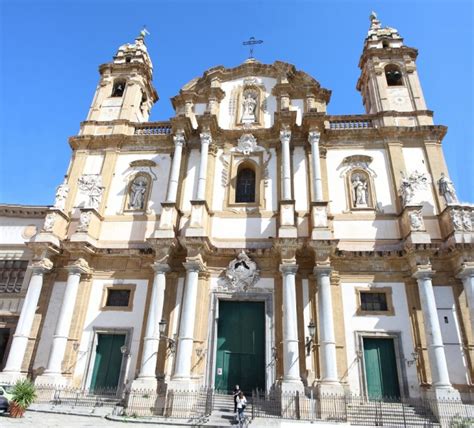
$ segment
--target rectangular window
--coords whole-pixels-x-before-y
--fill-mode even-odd
[[[387,298],[386,293],[382,292],[360,292],[360,296],[361,310],[364,311],[370,311],[379,312],[388,311]]]
[[[22,285],[27,268],[28,264],[28,261],[18,260],[0,260],[0,293],[20,293]]]
[[[121,307],[128,307],[130,299],[131,290],[121,289],[120,290],[108,289],[106,304],[106,306]]]
[[[133,311],[133,303],[136,284],[110,284],[106,286],[104,288],[102,303],[102,307],[101,310],[106,311],[114,310],[127,311]]]

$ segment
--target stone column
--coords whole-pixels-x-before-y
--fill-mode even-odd
[[[459,393],[451,386],[444,347],[433,288],[431,279],[435,272],[431,270],[431,266],[418,266],[413,276],[417,280],[424,323],[425,332],[432,378],[432,392],[436,398],[459,398]]]
[[[320,391],[327,393],[336,393],[341,387],[338,379],[337,368],[337,364],[336,345],[334,329],[333,310],[331,288],[330,278],[332,269],[329,265],[316,265],[313,272],[317,279],[318,289],[318,301],[319,323],[320,340],[321,370],[321,378]]]
[[[162,318],[165,293],[166,283],[166,274],[170,269],[168,265],[163,263],[154,263],[152,266],[155,272],[150,303],[144,337],[142,359],[138,378],[133,381],[132,385],[132,389],[157,389],[156,366],[160,340],[159,323]]]
[[[474,335],[474,263],[472,262],[470,263],[464,263],[462,267],[457,276],[459,278],[461,278],[466,295],[466,299],[468,304],[471,327],[472,334]]]
[[[185,143],[184,132],[179,130],[176,135],[173,137],[175,145],[175,149],[173,158],[168,186],[166,202],[176,202],[176,198],[177,194],[182,154],[182,150]]]
[[[186,279],[181,311],[179,332],[175,364],[175,370],[171,380],[170,389],[186,389],[192,387],[191,378],[191,365],[194,337],[194,331],[198,289],[199,273],[203,268],[203,263],[199,260],[193,259],[183,263],[186,270]]]
[[[291,131],[287,130],[281,130],[280,133],[280,139],[282,147],[282,177],[283,181],[282,186],[282,200],[292,200],[292,182],[291,177],[290,154],[290,149],[289,145],[291,137]]]
[[[198,184],[196,198],[198,200],[206,200],[206,188],[207,172],[208,156],[209,146],[212,141],[211,134],[208,132],[204,132],[200,134],[201,144],[201,153],[199,173]]]
[[[310,131],[309,133],[308,140],[311,146],[311,153],[313,176],[313,201],[318,202],[323,201],[323,195],[321,175],[321,166],[320,161],[319,150],[320,132],[316,131]]]
[[[288,391],[303,390],[303,385],[301,380],[299,364],[299,354],[296,293],[295,281],[295,277],[298,267],[296,264],[280,264],[280,268],[283,278],[283,365],[284,371],[282,389]]]
[[[67,380],[62,375],[62,364],[66,349],[77,294],[80,282],[81,275],[86,274],[90,272],[89,266],[85,260],[81,258],[66,268],[68,271],[68,277],[59,315],[56,326],[47,366],[45,372],[37,378],[35,383],[40,384],[66,384]]]
[[[43,284],[43,278],[45,273],[52,269],[53,264],[49,259],[45,258],[37,262],[31,264],[32,274],[16,329],[11,345],[6,365],[3,371],[0,375],[0,381],[13,382],[18,378],[22,377],[21,370],[33,324],[35,315]]]

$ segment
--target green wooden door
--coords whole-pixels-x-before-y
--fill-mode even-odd
[[[249,393],[256,388],[265,389],[265,318],[263,302],[237,302],[220,300],[219,305],[219,314],[215,382],[215,389],[223,391],[231,391],[237,383],[244,392]]]
[[[400,394],[396,361],[393,339],[363,338],[364,350],[365,368],[368,394],[369,398],[375,399],[379,399],[383,397],[390,398],[398,398]]]
[[[123,356],[120,349],[125,343],[125,334],[98,334],[95,360],[90,388],[95,391],[107,389],[114,389],[118,386]]]

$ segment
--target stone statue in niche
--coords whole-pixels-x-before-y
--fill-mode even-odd
[[[452,181],[447,178],[444,173],[441,173],[441,176],[438,182],[439,193],[443,196],[446,202],[446,204],[454,204],[458,202],[455,189]]]
[[[354,174],[352,177],[353,199],[354,207],[368,207],[368,185],[366,177],[362,174]]]
[[[252,123],[256,122],[256,118],[257,100],[258,97],[256,91],[252,90],[247,90],[243,92],[242,112],[241,123]]]
[[[130,185],[129,201],[128,205],[129,209],[138,210],[143,210],[145,206],[145,197],[147,192],[148,184],[148,180],[143,176],[137,176]]]
[[[69,191],[70,190],[68,185],[67,184],[67,178],[65,178],[63,183],[57,187],[57,188],[55,196],[54,208],[56,208],[60,210],[64,210],[65,206],[65,204]]]
[[[248,288],[254,286],[259,278],[259,274],[256,263],[250,259],[244,251],[241,251],[237,257],[237,258],[231,261],[228,266],[223,277],[219,281],[220,285],[235,291],[247,291]]]

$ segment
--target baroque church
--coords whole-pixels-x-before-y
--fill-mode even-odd
[[[473,393],[474,343],[474,256],[473,205],[459,203],[443,157],[442,142],[448,128],[433,123],[433,113],[426,105],[416,64],[417,49],[406,46],[396,28],[384,27],[373,13],[359,62],[360,74],[357,84],[366,113],[362,115],[331,115],[326,112],[332,93],[311,76],[285,61],[266,65],[252,57],[234,68],[212,67],[182,87],[171,101],[176,114],[168,121],[148,122],[150,110],[159,97],[153,85],[153,66],[142,32],[133,43],[121,45],[111,61],[99,66],[99,79],[86,120],[81,122],[79,134],[69,138],[72,160],[52,206],[1,205],[0,310],[0,383],[29,376],[39,385],[61,385],[94,390],[197,390],[204,387],[228,392],[238,383],[244,391],[316,391],[335,394],[348,392],[368,397],[423,397],[463,399]]]

